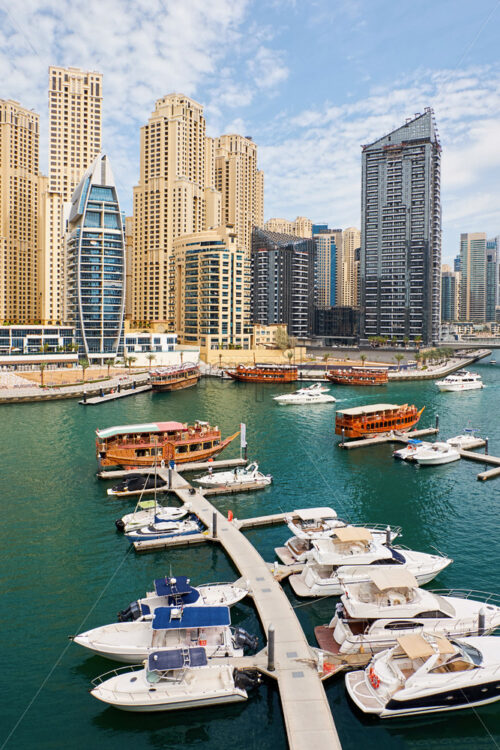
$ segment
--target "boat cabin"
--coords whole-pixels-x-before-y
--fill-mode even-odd
[[[146,678],[148,682],[153,684],[164,681],[171,682],[180,682],[184,677],[185,670],[188,669],[207,666],[208,662],[205,647],[193,647],[184,649],[172,649],[161,651],[157,651],[150,654],[147,660],[146,671]]]
[[[424,409],[418,410],[414,405],[374,404],[340,410],[336,412],[335,433],[341,436],[343,429],[345,437],[363,437],[371,434],[384,433],[399,430],[407,431],[413,428],[418,422]]]

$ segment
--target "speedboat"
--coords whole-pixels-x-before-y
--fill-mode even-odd
[[[393,457],[397,459],[406,461],[411,462],[415,461],[415,457],[417,449],[422,448],[428,448],[432,446],[432,443],[413,438],[411,438],[406,445],[402,448],[393,451]]]
[[[152,652],[139,670],[130,671],[130,666],[108,672],[92,681],[93,687],[91,694],[100,701],[125,711],[142,712],[151,712],[192,708],[243,701],[248,698],[248,690],[260,684],[260,678],[255,670],[239,670],[227,665],[218,665],[208,662],[205,647],[195,647],[183,649],[162,650]]]
[[[290,394],[285,394],[273,397],[273,398],[277,403],[283,405],[332,403],[337,400],[329,394],[329,389],[320,383],[316,383],[310,386],[301,388]]]
[[[239,628],[231,628],[229,608],[221,606],[211,607],[158,607],[148,619],[129,622],[118,622],[99,627],[73,637],[74,642],[103,657],[131,664],[135,664],[147,658],[152,652],[162,648],[187,648],[194,645],[205,646],[209,658],[243,655],[245,646],[255,650],[258,640]]]
[[[259,471],[259,467],[257,462],[253,462],[245,467],[236,467],[231,471],[225,471],[213,473],[209,473],[193,481],[207,488],[223,486],[228,487],[236,487],[241,484],[253,483],[262,486],[269,486],[272,482],[272,475],[265,475]]]
[[[154,591],[146,593],[145,597],[132,602],[128,607],[118,613],[118,621],[134,621],[148,616],[159,607],[216,606],[225,606],[229,607],[243,599],[248,593],[248,589],[229,583],[207,584],[196,587],[190,586],[190,579],[184,576],[157,578],[154,583]]]
[[[385,570],[374,570],[370,575],[370,581],[343,585],[343,592],[334,616],[328,625],[314,628],[319,647],[333,653],[347,654],[374,653],[395,646],[398,636],[414,633],[443,636],[482,635],[490,633],[500,626],[500,607],[492,602],[500,602],[499,598],[489,594],[486,601],[473,600],[474,591],[443,591],[435,592],[419,588],[416,579],[409,571],[399,567],[388,566]]]
[[[342,594],[344,585],[354,583],[369,582],[373,571],[380,569],[386,570],[389,565],[403,566],[414,575],[419,584],[427,583],[446,567],[451,564],[452,560],[441,555],[428,554],[380,543],[374,540],[368,529],[348,526],[337,530],[334,537],[312,541],[312,555],[300,573],[291,574],[289,581],[296,596],[309,597],[336,595]]]
[[[157,489],[162,491],[167,482],[160,477],[149,474],[147,475],[137,473],[129,474],[129,475],[116,485],[107,490],[107,495],[121,497],[140,494],[145,492],[153,493]]]
[[[396,647],[375,655],[365,670],[352,672],[346,675],[345,682],[350,698],[363,712],[377,715],[381,718],[388,718],[471,708],[500,700],[500,639],[494,636],[466,637],[458,639],[449,639],[412,634],[398,637]]]
[[[477,389],[480,389],[484,387],[480,375],[476,373],[472,373],[464,370],[461,370],[449,375],[440,381],[436,381],[436,385],[440,391],[445,392],[449,391],[453,392]]]
[[[491,359],[489,363],[492,365],[496,365],[496,361],[495,359]]]
[[[127,514],[115,521],[116,528],[120,531],[128,532],[142,527],[155,522],[161,522],[178,521],[185,518],[189,511],[189,503],[179,507],[175,506],[162,506],[158,504],[153,500],[142,500],[137,505],[133,513]]]
[[[463,434],[453,437],[445,441],[452,446],[464,450],[466,450],[477,445],[478,439],[477,435],[478,429],[474,428],[465,428]]]
[[[459,450],[448,443],[442,442],[438,442],[431,444],[431,447],[421,447],[416,450],[414,460],[420,465],[437,465],[444,464],[458,460],[461,458]]]
[[[286,564],[297,562],[302,563],[311,558],[313,540],[330,538],[335,534],[337,529],[354,525],[343,519],[339,519],[335,510],[328,507],[316,507],[318,508],[300,509],[296,510],[284,519],[293,536],[285,542],[285,547],[275,548],[276,555]],[[401,532],[401,527],[397,526],[392,527],[379,524],[364,524],[374,539],[382,543],[387,541],[392,542]]]
[[[186,519],[176,521],[172,520],[155,520],[144,527],[135,528],[130,531],[126,532],[126,537],[132,542],[162,539],[166,538],[191,535],[201,533],[205,528],[204,526],[194,514],[190,514]]]

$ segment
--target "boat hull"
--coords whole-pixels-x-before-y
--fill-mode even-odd
[[[130,703],[118,702],[111,692],[107,696],[103,691],[99,692],[98,687],[90,692],[95,698],[118,709],[129,712],[159,712],[175,710],[182,710],[229,703],[241,702],[247,700],[247,694],[242,691],[235,688],[233,692],[222,692],[217,695],[195,698],[187,698],[172,699],[167,702],[161,699],[156,702],[144,700],[144,702]]]
[[[484,388],[484,384],[480,383],[445,384],[442,382],[437,382],[436,384],[438,388],[441,392],[458,392],[471,390],[475,390]]]
[[[180,378],[177,380],[163,383],[159,382],[151,382],[153,392],[164,392],[180,390],[195,386],[198,382],[202,374],[197,375],[184,378]]]
[[[152,455],[139,456],[134,448],[123,448],[123,449],[111,447],[104,456],[98,456],[98,460],[101,466],[120,466],[124,468],[135,467],[144,467],[153,466],[158,463],[158,456]],[[202,462],[221,453],[239,434],[239,431],[233,435],[223,440],[217,445],[215,445],[210,448],[193,451],[188,451],[183,454],[175,454],[173,459],[176,464]],[[172,446],[168,444],[162,446],[163,452],[162,460],[167,461],[171,459],[172,453]],[[200,437],[199,442],[204,440]]]

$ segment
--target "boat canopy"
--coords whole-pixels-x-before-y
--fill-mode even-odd
[[[213,606],[198,607],[192,606],[181,609],[173,607],[159,607],[155,609],[153,617],[152,626],[154,630],[170,630],[193,628],[202,628],[226,626],[230,624],[229,607]]]
[[[337,410],[337,415],[342,414],[352,416],[356,416],[369,415],[385,411],[400,409],[402,405],[392,404],[373,404],[371,405],[367,405],[346,409]]]
[[[335,528],[334,535],[340,542],[358,542],[356,541],[370,542],[373,538],[371,533],[368,529],[361,527],[346,526],[346,527]]]
[[[409,571],[403,568],[395,568],[391,570],[375,570],[370,571],[371,580],[380,591],[384,591],[393,588],[411,588],[418,587],[418,583],[414,575]]]
[[[397,642],[407,656],[411,659],[423,658],[426,659],[435,654],[436,650],[432,646],[431,642],[421,635],[415,634],[397,637]],[[433,639],[440,654],[454,654],[456,650],[452,643],[447,638],[439,636]]]
[[[316,507],[314,508],[294,510],[292,516],[293,517],[297,517],[303,521],[324,519],[325,518],[337,518],[337,512],[331,508],[327,507]]]
[[[187,667],[198,667],[207,665],[207,659],[205,647],[196,647],[185,650],[177,649],[171,649],[154,652],[149,655],[148,660],[148,671],[155,671],[159,672]]]
[[[185,577],[180,577],[176,578],[163,578],[154,580],[156,595],[173,599],[176,597],[181,596],[183,604],[192,604],[200,598],[199,592],[194,588],[189,585],[189,579]]]
[[[104,439],[125,434],[132,434],[161,432],[181,430],[186,429],[186,425],[182,423],[172,421],[170,422],[164,422],[139,424],[115,426],[96,431],[97,437]]]

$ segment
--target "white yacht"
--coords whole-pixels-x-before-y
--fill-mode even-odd
[[[312,544],[313,540],[328,538],[334,535],[337,528],[344,528],[352,524],[343,519],[339,519],[335,510],[328,507],[318,507],[306,509],[298,509],[284,519],[293,536],[285,542],[285,546],[275,548],[275,552],[284,564],[303,563],[312,557]],[[401,527],[392,527],[380,524],[369,524],[368,529],[374,539],[382,542],[392,542],[401,532]]]
[[[414,460],[420,465],[439,465],[448,463],[459,460],[461,458],[459,450],[455,447],[445,442],[435,442],[429,447],[421,447],[416,449]]]
[[[478,430],[474,428],[465,428],[463,434],[453,437],[445,441],[452,446],[464,450],[471,448],[477,445],[478,439],[479,439],[477,435]]]
[[[230,471],[224,471],[207,474],[194,480],[197,483],[206,488],[223,486],[228,487],[236,487],[240,485],[251,483],[261,486],[267,486],[271,484],[273,479],[271,475],[266,475],[259,471],[259,467],[257,462],[253,462],[245,467],[237,467]]]
[[[429,582],[453,561],[441,555],[429,554],[390,546],[374,541],[368,529],[348,526],[337,530],[334,537],[312,541],[312,557],[305,565],[300,573],[291,575],[289,579],[291,587],[297,596],[314,597],[342,594],[342,585],[370,581],[372,572],[378,569],[386,570],[389,565],[403,566],[412,573],[420,584]]]
[[[443,636],[482,635],[490,633],[500,626],[500,607],[493,603],[500,601],[498,597],[487,595],[486,601],[475,600],[473,591],[455,591],[435,592],[419,588],[414,575],[401,567],[387,566],[386,570],[374,570],[366,582],[344,585],[342,595],[334,616],[328,625],[314,628],[319,647],[333,653],[347,654],[374,653],[395,646],[398,637],[413,633]]]
[[[352,700],[363,712],[377,715],[381,718],[388,718],[471,708],[500,700],[500,638],[493,636],[470,637],[448,640],[449,639],[412,634],[398,637],[398,646],[375,655],[365,670],[348,673],[345,680],[347,690]]]
[[[130,671],[130,667],[126,667],[106,673],[93,681],[94,688],[90,692],[96,699],[122,710],[136,712],[152,712],[193,708],[243,701],[248,698],[247,689],[258,686],[260,679],[256,673],[251,673],[247,670],[238,670],[229,665],[218,665],[208,662],[205,647],[194,647],[184,649],[155,651],[150,654],[140,670]]]
[[[229,611],[228,607],[171,607],[158,607],[149,619],[130,622],[118,622],[96,628],[73,637],[74,642],[101,656],[121,662],[135,664],[144,659],[152,652],[164,648],[186,648],[194,645],[205,646],[208,657],[242,656],[246,645],[252,648],[256,648],[256,640],[239,628],[231,629]]]
[[[154,582],[154,591],[147,592],[146,596],[130,603],[128,607],[118,613],[118,618],[120,622],[132,621],[146,618],[159,607],[216,606],[223,606],[230,607],[248,595],[248,589],[231,583],[206,584],[195,587],[191,586],[190,579],[184,576],[158,578]]]
[[[306,404],[311,404],[332,403],[337,400],[329,394],[329,389],[320,383],[316,383],[310,386],[301,388],[290,394],[285,394],[273,397],[276,402],[281,405]]]
[[[409,439],[407,444],[402,448],[393,451],[393,457],[397,459],[402,460],[409,462],[414,462],[417,449],[422,448],[430,448],[432,445],[432,443],[414,438],[413,439]]]
[[[436,385],[440,391],[445,392],[449,391],[453,392],[469,390],[480,389],[484,387],[480,375],[476,373],[472,373],[464,370],[460,370],[449,375],[440,381],[436,381]]]
[[[133,513],[127,514],[115,521],[115,525],[118,530],[126,533],[133,530],[140,528],[156,521],[161,522],[179,521],[186,518],[190,508],[189,502],[180,507],[172,506],[163,506],[159,504],[154,500],[141,500],[137,505]]]

